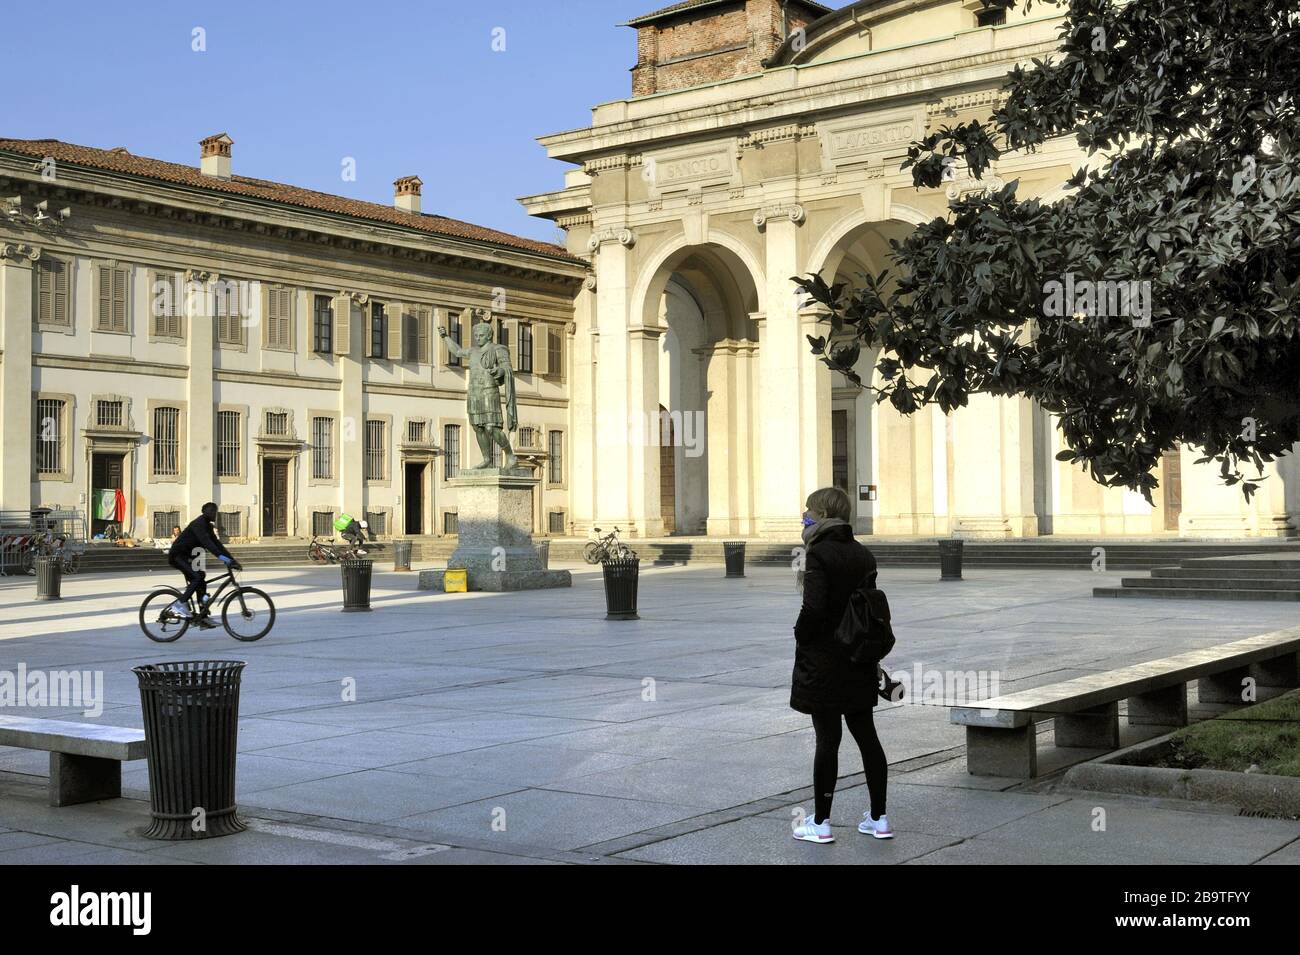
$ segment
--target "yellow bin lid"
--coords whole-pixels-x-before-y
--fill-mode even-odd
[[[444,591],[449,593],[456,592],[462,593],[467,592],[467,570],[463,569],[448,569],[444,575]]]

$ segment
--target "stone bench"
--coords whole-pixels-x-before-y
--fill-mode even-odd
[[[1200,703],[1242,704],[1247,679],[1254,680],[1255,700],[1265,700],[1300,685],[1300,626],[1052,684],[951,708],[951,723],[966,726],[968,772],[973,775],[1032,778],[1039,774],[1035,722],[1052,718],[1057,747],[1116,749],[1120,746],[1119,700],[1128,700],[1128,724],[1175,728],[1188,724],[1187,685],[1195,679]]]
[[[49,805],[58,807],[121,796],[121,762],[146,758],[144,731],[137,729],[0,715],[0,746],[49,751],[50,758]]]

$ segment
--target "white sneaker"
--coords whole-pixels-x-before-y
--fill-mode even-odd
[[[192,619],[192,614],[188,606],[180,600],[176,600],[168,608],[173,614],[184,619]]]
[[[820,824],[816,823],[812,816],[808,816],[802,824],[794,828],[793,837],[798,840],[820,843],[829,843],[834,841],[830,826],[829,819]]]
[[[863,820],[858,827],[860,833],[869,834],[878,839],[892,839],[894,835],[888,821],[886,814],[882,814],[879,819],[873,820],[869,812],[865,812]]]

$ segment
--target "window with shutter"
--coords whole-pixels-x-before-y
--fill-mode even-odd
[[[233,345],[244,345],[244,326],[240,283],[236,280],[219,279],[212,284],[211,297],[213,308],[216,338],[219,343]]]
[[[549,328],[547,339],[547,372],[550,377],[558,379],[563,378],[563,329]]]
[[[293,293],[290,289],[272,288],[267,291],[266,326],[266,342],[268,347],[289,350],[292,346],[292,323],[291,318]]]
[[[563,433],[558,430],[550,430],[548,434],[548,484],[562,484],[564,471],[563,466]]]
[[[417,327],[417,361],[422,364],[430,364],[430,341],[432,318],[431,310],[427,308],[421,308],[416,311]]]
[[[36,284],[37,288],[37,304],[36,315],[39,325],[47,325],[69,327],[71,324],[69,287],[71,270],[68,263],[58,259],[43,257],[37,264]]]
[[[96,269],[98,290],[96,329],[101,331],[120,332],[128,332],[128,294],[129,270],[124,267],[119,267],[107,264],[99,264]]]
[[[448,319],[448,330],[450,339],[458,345],[463,346],[464,332],[462,315],[458,313],[450,313]],[[463,361],[459,356],[449,353],[447,364],[453,367],[459,367],[463,366]]]
[[[401,303],[390,304],[388,312],[386,354],[390,361],[402,361],[405,305]]]

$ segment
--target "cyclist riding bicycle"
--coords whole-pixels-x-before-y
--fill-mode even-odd
[[[173,541],[168,553],[168,563],[186,577],[187,585],[181,598],[173,602],[170,608],[176,615],[187,619],[193,616],[187,604],[191,596],[196,594],[202,611],[197,622],[202,629],[211,629],[217,626],[206,619],[206,586],[202,557],[205,551],[214,554],[227,566],[235,570],[242,569],[242,565],[227,551],[220,541],[215,522],[218,509],[216,503],[208,502],[202,506],[200,516],[193,520]]]
[[[342,513],[334,522],[334,528],[339,531],[344,540],[358,549],[358,553],[365,554],[364,546],[365,542],[364,530],[368,528],[368,523],[364,521],[358,521],[346,513]]]

